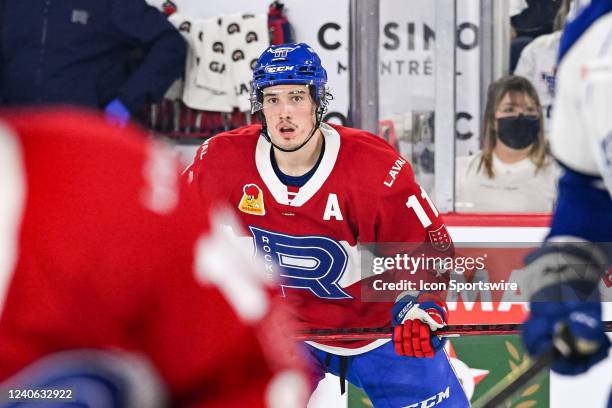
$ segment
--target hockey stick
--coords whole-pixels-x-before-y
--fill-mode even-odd
[[[517,368],[509,373],[498,383],[488,391],[472,405],[472,408],[498,408],[508,399],[520,391],[529,384],[546,372],[555,361],[561,358],[575,359],[579,360],[586,357],[583,355],[576,355],[574,350],[580,349],[579,345],[580,341],[576,339],[566,325],[561,325],[553,339],[553,346],[551,350],[536,357],[532,360],[528,358],[524,360]],[[610,320],[605,323],[606,331],[610,331]]]
[[[383,327],[381,328],[357,328],[335,329],[316,329],[301,331],[294,337],[298,340],[309,341],[346,341],[371,340],[389,338],[393,332],[393,327]],[[487,335],[508,335],[520,333],[521,324],[478,324],[474,325],[449,325],[437,331],[435,334],[446,337],[468,336]],[[605,332],[612,332],[612,321],[603,321]]]
[[[544,354],[533,360],[526,358],[517,368],[506,375],[503,379],[490,389],[480,398],[472,404],[472,408],[498,408],[508,399],[546,371],[557,357],[557,352],[550,352]]]

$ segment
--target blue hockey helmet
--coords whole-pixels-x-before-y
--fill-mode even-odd
[[[286,84],[298,84],[307,85],[311,88],[314,101],[323,111],[328,103],[326,90],[327,74],[322,65],[319,57],[310,46],[304,43],[297,44],[272,45],[264,51],[259,58],[253,72],[253,77],[251,101],[252,114],[262,109],[262,89],[272,86]]]

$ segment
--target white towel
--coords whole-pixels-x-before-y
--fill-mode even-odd
[[[252,69],[257,59],[269,44],[269,37],[267,25],[267,15],[245,15],[239,14],[206,19],[195,19],[176,12],[168,18],[182,34],[188,43],[189,47],[186,65],[185,81],[183,93],[183,100],[186,105],[194,109],[221,112],[230,112],[236,107],[242,111],[248,111],[250,107],[249,97],[251,88]]]
[[[201,87],[197,85],[197,77],[201,66],[207,62],[202,58],[204,36],[199,34],[204,32],[207,20],[201,19],[178,13],[169,16],[169,20],[181,33],[188,44],[188,49],[185,72],[185,78],[182,98],[184,103],[191,108],[201,110],[224,112],[231,112],[233,98],[232,94],[228,92],[218,91],[214,89],[217,85],[210,82],[210,87]],[[216,21],[216,19],[209,19],[209,21]]]
[[[202,30],[198,33],[197,40],[199,47],[201,62],[197,70],[196,81],[197,86],[208,89],[215,93],[223,94],[227,93],[231,93],[232,88],[231,75],[229,72],[229,68],[227,52],[228,50],[227,46],[228,38],[225,32],[226,29],[224,17],[219,17],[202,20]]]
[[[258,58],[261,54],[269,45],[269,36],[267,22],[267,15],[263,14],[258,15],[248,14],[232,15],[227,17],[226,34],[228,37],[228,63],[230,67],[230,73],[233,86],[232,90],[235,97],[234,105],[241,111],[248,111],[250,107],[249,95],[251,90],[252,70]]]

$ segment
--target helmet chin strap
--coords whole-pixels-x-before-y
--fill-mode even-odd
[[[289,153],[298,151],[302,148],[311,140],[314,135],[316,131],[320,126],[322,118],[323,110],[319,108],[317,110],[315,124],[309,135],[305,141],[298,146],[293,148],[287,149],[279,146],[274,143],[268,133],[266,121],[262,114],[262,130],[261,135],[275,148],[283,152]]]

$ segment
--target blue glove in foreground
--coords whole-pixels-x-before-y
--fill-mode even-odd
[[[608,355],[610,341],[605,333],[602,321],[602,311],[598,285],[608,264],[607,256],[596,245],[586,242],[564,242],[548,243],[527,257],[526,276],[532,280],[525,288],[531,289],[530,316],[523,326],[523,340],[527,350],[532,356],[551,351],[554,345],[563,355],[553,363],[552,369],[560,374],[573,375],[585,372]],[[563,327],[567,330],[568,336],[559,335]],[[562,337],[570,337],[568,341]]]
[[[113,124],[119,126],[125,126],[129,121],[131,114],[123,103],[119,99],[115,99],[106,106],[105,110],[105,114],[108,121]]]
[[[591,367],[607,357],[610,346],[610,342],[604,331],[601,319],[601,303],[572,302],[568,303],[546,302],[531,302],[531,315],[523,327],[523,340],[529,353],[533,355],[544,353],[553,347],[553,340],[562,324],[566,325],[574,340],[569,350],[561,350],[566,356],[555,361],[552,366],[553,370],[561,374],[574,375],[585,372]]]

